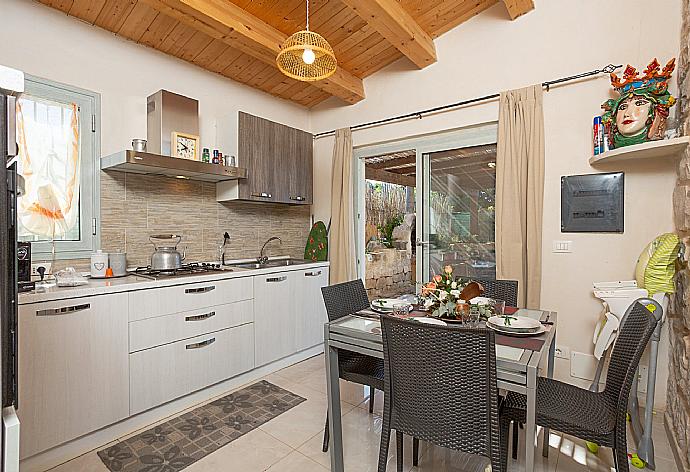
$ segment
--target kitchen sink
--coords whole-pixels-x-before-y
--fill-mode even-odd
[[[250,269],[257,269],[268,268],[283,267],[300,265],[312,263],[312,261],[299,259],[285,258],[287,259],[278,259],[270,260],[263,264],[256,262],[244,263],[230,264],[231,266],[239,268]]]

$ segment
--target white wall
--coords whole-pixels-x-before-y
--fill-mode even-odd
[[[309,129],[309,111],[302,107],[225,78],[155,50],[118,37],[102,29],[90,25],[33,1],[27,0],[0,0],[0,64],[16,68],[26,73],[101,93],[102,107],[101,139],[103,156],[130,147],[132,138],[146,138],[146,97],[163,88],[199,100],[201,143],[203,147],[220,148],[223,153],[236,153],[236,134],[231,131],[239,109],[247,112],[303,129]]]
[[[504,6],[500,3],[436,40],[439,62],[421,71],[415,70],[403,59],[365,80],[366,100],[354,106],[340,107],[333,101],[319,105],[312,114],[313,131],[319,132],[506,90],[595,69],[610,63],[631,64],[642,70],[654,56],[662,63],[678,55],[680,31],[680,0],[657,0],[652,9],[645,0],[598,1],[535,0],[536,10],[513,22],[509,22]],[[649,163],[631,163],[599,169],[591,168],[586,161],[591,154],[591,124],[593,116],[601,113],[600,104],[610,96],[609,78],[603,76],[552,88],[544,97],[546,151],[542,306],[559,312],[558,343],[584,353],[592,353],[592,332],[602,305],[590,295],[592,281],[632,279],[636,259],[643,247],[660,232],[673,231],[671,197],[675,181],[675,167],[671,160]],[[560,179],[562,175],[592,173],[599,171],[626,171],[625,234],[560,234]],[[359,146],[497,120],[496,101],[422,119],[354,132],[354,144]],[[328,221],[330,209],[330,180],[332,137],[317,140],[315,150],[315,217]],[[573,254],[552,254],[550,245],[554,239],[573,240]],[[558,360],[556,376],[572,381],[568,361]],[[658,383],[657,406],[663,406],[666,382],[663,374]],[[665,367],[667,355],[662,351],[659,364]]]

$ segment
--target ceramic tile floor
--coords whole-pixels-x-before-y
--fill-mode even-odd
[[[323,430],[326,408],[326,390],[324,360],[322,356],[317,356],[267,376],[265,379],[304,397],[307,401],[188,467],[184,472],[250,472],[259,471],[282,472],[322,472],[329,469],[329,455],[321,452]],[[341,386],[345,448],[344,453],[347,472],[376,471],[381,427],[382,394],[378,391],[375,399],[376,407],[374,415],[368,413],[368,388],[342,381]],[[579,439],[552,433],[550,439],[550,452],[548,460],[538,453],[536,472],[578,472],[583,471],[614,472],[611,451],[602,447],[598,455],[591,454]],[[460,471],[483,470],[476,458],[421,443],[420,464],[416,468],[411,465],[411,440],[406,438],[404,464],[404,471]],[[656,472],[677,472],[661,417],[654,423],[654,437],[657,456]],[[53,469],[52,472],[108,472],[93,450]],[[524,472],[524,461],[509,461],[509,472]],[[395,446],[393,437],[387,470],[395,471]],[[524,444],[524,437],[520,437],[520,445]]]

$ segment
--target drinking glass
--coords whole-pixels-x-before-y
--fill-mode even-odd
[[[506,304],[504,300],[495,300],[494,307],[494,314],[497,316],[503,316],[505,312],[505,308]]]
[[[400,317],[407,316],[410,312],[411,308],[411,304],[406,304],[402,303],[394,306],[393,312],[393,316]]]

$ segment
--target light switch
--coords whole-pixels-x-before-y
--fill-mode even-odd
[[[572,253],[572,241],[555,240],[553,241],[552,252],[555,253]]]

